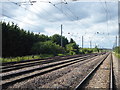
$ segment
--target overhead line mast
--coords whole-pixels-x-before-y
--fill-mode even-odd
[[[120,5],[120,1],[118,0],[118,46],[120,46],[120,10],[119,12]]]
[[[82,35],[82,49],[84,44],[83,43],[83,39],[84,39]]]
[[[61,47],[63,46],[62,42],[63,44],[62,39],[62,23],[61,26]]]

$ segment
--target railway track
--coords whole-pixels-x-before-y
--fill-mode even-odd
[[[109,87],[105,87],[107,88],[105,89],[114,90],[114,84],[113,80],[114,82],[113,77],[114,77],[113,74],[113,62],[111,53],[109,54],[107,55],[97,64],[93,70],[91,70],[91,71],[88,75],[87,73],[87,77],[86,75],[84,79],[82,79],[82,80],[75,88],[75,90],[86,89],[86,88],[90,82],[91,78],[94,78],[93,75],[98,72],[95,71],[97,71],[106,59],[106,57],[107,59],[110,54],[110,58],[111,56],[110,65],[110,71],[109,69],[110,73],[108,77],[109,77]],[[104,72],[103,74],[105,74]],[[95,88],[94,86],[93,88]],[[103,68],[102,67],[102,69],[103,69]],[[96,80],[97,80],[97,79],[96,78]],[[98,87],[99,87],[99,86],[98,85]],[[90,88],[89,87],[89,89],[90,89]]]
[[[28,60],[19,62],[17,64],[16,62],[10,63],[6,63],[6,66],[4,63],[4,67],[3,65],[1,69],[2,69],[2,72],[6,72],[19,69],[23,68],[28,67],[39,65],[44,64],[55,62],[57,62],[63,60],[75,58],[80,57],[86,57],[91,55],[87,54],[85,55],[79,55],[64,57],[62,57],[58,58],[60,57],[56,58],[50,58],[43,60],[39,59],[33,60],[29,60],[29,63]],[[97,54],[93,54],[93,56],[99,55]],[[101,52],[101,54],[102,54],[102,53]]]
[[[20,64],[22,63],[19,64],[21,65],[17,64],[14,64],[13,66],[15,67],[11,69],[8,68],[11,68],[10,65],[6,66],[7,67],[2,70],[7,70],[7,72],[2,72],[1,77],[2,77],[2,81],[1,81],[0,85],[2,85],[2,88],[6,88],[11,85],[16,84],[14,83],[20,82],[24,80],[32,78],[39,75],[42,75],[55,70],[68,66],[82,61],[87,60],[90,58],[95,58],[100,55],[102,55],[102,53],[100,54],[86,55],[87,56],[79,57],[80,56],[72,58],[63,60],[60,60],[56,62],[55,60],[55,62],[51,62],[46,64],[41,65],[40,63],[40,65],[36,64],[35,65],[31,64],[31,66],[28,65],[29,67],[30,68],[26,67],[27,64],[25,63]],[[23,66],[21,69],[22,64],[23,64]],[[28,61],[27,63],[29,64]],[[19,69],[17,68],[20,67]],[[25,66],[24,65],[25,64],[26,64]]]
[[[43,59],[36,59],[28,60],[24,60],[17,62],[10,62],[2,63],[2,65],[3,67],[15,65],[20,64],[32,62],[41,61],[55,60],[59,60],[68,59],[72,58],[85,56],[90,55],[96,55],[103,54],[105,53],[101,53],[97,54],[99,53],[95,53],[93,54],[87,54],[73,55],[63,56],[59,56],[51,57]]]
[[[14,70],[16,70],[28,67],[40,65],[50,63],[62,61],[64,61],[68,59],[73,59],[71,58],[77,59],[78,57],[79,56],[70,58],[60,59],[57,60],[55,59],[47,60],[49,59],[45,60],[36,61],[32,62],[34,61],[30,62],[21,63],[19,64],[20,63],[16,64],[2,67],[2,72],[5,73],[3,72],[8,72]],[[92,54],[94,55],[86,55],[78,58],[85,58],[91,56],[96,56],[96,54]]]

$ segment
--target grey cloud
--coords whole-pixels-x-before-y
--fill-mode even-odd
[[[4,4],[4,8],[3,9],[6,9],[6,11],[4,10],[4,12],[3,13],[8,15],[14,18],[20,19],[20,20],[24,21],[24,18],[26,21],[26,17],[28,21],[32,21],[35,26],[28,24],[23,25],[23,27],[22,28],[26,29],[24,30],[29,30],[35,32],[43,32],[48,33],[44,31],[47,28],[52,28],[57,31],[58,30],[59,32],[60,28],[60,25],[63,24],[65,25],[63,27],[66,32],[73,32],[71,31],[75,30],[77,34],[77,32],[83,33],[87,30],[86,29],[90,30],[90,31],[94,33],[96,31],[94,30],[92,31],[92,29],[98,29],[97,26],[96,28],[90,28],[92,27],[92,25],[95,26],[99,25],[99,23],[102,24],[106,23],[106,14],[102,5],[99,1],[99,3],[91,2],[79,2],[75,3],[71,2],[67,2],[69,3],[66,5],[63,4],[61,9],[61,4],[55,6],[59,8],[58,9],[53,6],[54,5],[49,4],[47,5],[50,5],[50,8],[43,8],[43,10],[44,11],[40,12],[39,11],[35,13],[30,12],[27,10],[25,10],[22,8],[13,4]],[[108,3],[109,15],[111,15],[111,21],[117,18],[117,8],[116,3]],[[116,31],[112,31],[111,33],[113,33],[110,35],[115,35],[116,33]],[[79,17],[77,21],[76,19],[76,16]],[[20,22],[16,21],[16,23],[20,24]],[[36,8],[39,9],[39,7],[43,7],[41,6],[40,6]],[[69,8],[70,10],[66,9]],[[67,16],[65,15],[66,13],[67,15]],[[28,6],[31,7],[33,6]],[[34,10],[36,10],[37,11],[35,8]],[[23,24],[22,21],[21,23]],[[61,10],[63,11],[60,11]],[[105,27],[106,29],[106,26]]]
[[[92,13],[93,16],[97,18],[94,19],[95,23],[99,23],[106,22],[109,20],[112,20],[116,18],[117,16],[118,18],[117,9],[117,3],[112,2],[108,2],[107,5],[107,7],[104,2],[101,3],[99,2],[97,7],[94,8],[94,4],[92,7],[93,8]],[[106,10],[107,10],[107,11],[106,12]]]
[[[118,9],[118,18],[120,24],[120,2],[119,0]]]
[[[9,15],[11,17],[15,17],[16,15],[15,9],[16,10],[18,10],[20,8],[18,7],[12,3],[10,2],[3,2],[2,4],[2,8],[3,12],[2,13],[6,15]]]

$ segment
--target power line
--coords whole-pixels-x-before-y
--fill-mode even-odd
[[[111,14],[108,7],[109,4],[105,1],[106,8],[107,14],[108,15],[107,18],[108,19],[107,22],[107,30],[108,34],[107,37],[108,35],[108,40],[110,40],[112,42],[109,37],[110,35],[109,34],[109,30],[108,32],[109,28],[108,30],[109,26],[109,20],[111,20]],[[110,6],[109,5],[109,7],[110,7]]]
[[[35,15],[37,15],[37,16],[42,18],[42,16],[44,16],[44,14],[42,14],[42,13],[40,14],[40,13],[38,14],[38,13],[34,12],[26,8],[25,8],[20,5],[19,5],[16,3],[15,2],[10,2],[18,6],[20,6],[22,8],[28,11],[32,14],[35,13]],[[47,21],[52,22],[48,20]],[[31,7],[34,8],[36,10],[34,7]],[[43,11],[45,11],[45,9]],[[49,12],[48,15],[49,15]],[[42,15],[41,14],[42,14]]]
[[[109,37],[108,26],[109,28],[109,13],[110,13],[108,8],[107,3],[105,0],[103,5],[103,2],[100,0],[99,0],[106,14],[106,22],[107,20],[106,26],[106,30],[108,34]],[[109,38],[106,39],[111,40]],[[110,18],[111,20],[111,17]],[[104,37],[105,37],[105,36],[104,35]]]
[[[71,13],[75,18],[76,19],[78,20],[78,16],[75,15],[70,8],[68,8],[68,3],[66,1],[66,5],[65,3],[67,9],[71,12]]]
[[[78,19],[78,17],[70,10],[71,9],[67,7],[68,3],[67,4],[66,0],[62,1],[62,0],[60,1],[62,2],[54,4],[57,5],[61,4],[61,10],[63,14],[63,9],[62,5],[66,5],[65,9],[66,8],[74,17],[77,17],[74,19]],[[70,14],[66,12],[68,15]]]
[[[14,20],[17,21],[30,25],[35,26],[33,28],[39,29],[35,27],[37,27],[39,26],[34,25],[30,23],[24,22],[20,20],[16,19],[4,14],[1,15]],[[39,28],[40,28],[41,27],[39,27]]]
[[[68,16],[69,14],[67,13],[67,14],[63,12],[62,8],[61,9],[56,6],[58,4],[61,4],[63,3],[66,4],[66,3],[61,1],[61,2],[55,4],[49,1],[39,1],[39,2],[48,3],[55,7],[57,9],[69,19],[68,17],[70,16]],[[70,18],[70,20],[73,20]],[[46,11],[46,10],[45,10]],[[68,14],[68,15],[67,14]]]
[[[108,32],[108,10],[107,10],[108,8],[107,8],[107,4],[106,1],[104,3],[105,3],[105,6],[103,4],[101,0],[99,0],[101,4],[103,6],[103,8],[106,14],[106,20],[107,20],[107,32]],[[106,7],[106,8],[105,7]]]
[[[63,14],[68,17],[68,15],[64,13],[63,12],[62,10],[56,6],[56,4],[51,3],[53,2],[49,2],[45,1],[47,2],[43,1],[41,1],[39,2],[50,3],[51,4],[60,11],[63,13],[61,14]],[[34,13],[36,12],[34,12],[28,9],[21,6],[21,4],[19,4],[14,2],[8,1],[16,5],[21,7],[22,8],[23,8],[33,14]],[[41,17],[42,19],[42,16],[41,15],[36,13],[37,14],[36,15]],[[29,0],[30,4],[28,5],[34,5],[32,4],[31,3],[31,2]],[[42,8],[44,12],[45,10],[46,12],[46,10]],[[28,4],[24,4],[22,5],[27,5]],[[47,14],[49,15],[48,11]],[[33,6],[32,8],[34,8],[36,10]],[[42,14],[42,13],[41,12],[41,14]],[[44,15],[43,14],[43,16],[44,16]],[[72,19],[71,18],[71,20],[72,20]]]
[[[37,5],[36,6],[40,8],[49,16],[50,14],[46,9],[42,8]],[[56,20],[60,21],[59,20],[61,19],[56,18]],[[48,20],[51,22],[53,21]],[[36,10],[33,6],[32,8],[34,8]]]
[[[78,20],[78,17],[74,14],[70,8],[68,8],[68,2],[65,0],[63,1],[65,2],[60,1],[62,2],[57,4],[61,4],[61,7],[63,3],[66,7],[65,7],[75,18],[76,19]]]
[[[19,6],[24,9],[28,11],[32,14],[36,12],[34,12],[28,9],[23,7],[20,5],[17,4],[19,3],[11,2],[12,3],[18,6]],[[42,17],[41,15],[36,13],[36,15]]]
[[[31,1],[31,0],[29,0],[29,2],[12,2],[8,0],[10,2],[20,7],[23,8],[31,13],[32,13],[32,14],[35,13],[36,13],[26,8],[22,7],[21,5],[33,5],[33,3],[35,3],[36,1]],[[64,14],[68,19],[72,20],[71,18],[69,18],[69,16],[68,16],[69,14],[67,12],[65,13],[63,12],[63,10],[57,7],[56,4],[53,4],[52,2],[49,1],[39,1],[39,2],[49,3],[52,4],[55,8],[57,8],[60,12],[62,12],[62,14]],[[37,16],[43,17],[40,14],[37,14],[37,13],[36,14]],[[62,6],[62,3],[67,4],[67,2],[63,2],[61,3]],[[75,16],[69,8],[67,8]],[[25,3],[29,3],[29,4],[25,4]],[[47,11],[45,9],[43,11]],[[76,17],[75,19],[77,18],[78,19],[78,17]],[[33,6],[32,8],[34,8],[36,10]],[[47,12],[47,14],[50,14]],[[24,3],[24,4],[21,4]],[[19,3],[21,3],[19,4]],[[41,13],[42,14],[42,13]],[[66,13],[67,13],[67,14]],[[44,16],[44,15],[43,16]],[[73,19],[74,20],[74,19]]]
[[[62,12],[62,14],[63,14],[69,19],[67,14],[65,13],[63,13],[63,11],[56,6],[56,5],[51,2],[49,2],[50,4],[56,8],[61,12]],[[70,20],[72,20],[71,17]]]
[[[106,10],[106,14],[107,26],[107,33],[108,31],[108,11],[107,2],[105,1]]]

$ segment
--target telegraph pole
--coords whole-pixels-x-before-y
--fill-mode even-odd
[[[61,48],[63,46],[62,43],[63,43],[62,40],[62,23],[61,26]]]
[[[119,21],[118,28],[118,46],[120,46],[120,23]]]
[[[120,46],[120,13],[119,15],[120,11],[119,12],[120,5],[120,1],[118,0],[118,46]]]
[[[90,48],[92,48],[92,42],[90,40]]]
[[[82,37],[82,49],[83,47],[83,35]]]
[[[116,37],[116,48],[117,46],[117,35]]]

